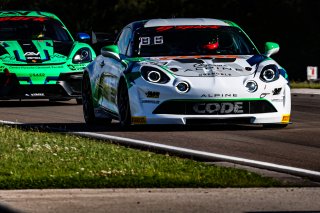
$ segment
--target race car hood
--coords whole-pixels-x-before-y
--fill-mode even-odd
[[[230,77],[247,76],[252,74],[255,70],[256,64],[260,61],[264,60],[266,57],[259,55],[251,56],[253,55],[231,56],[215,56],[202,56],[196,57],[192,56],[188,57],[152,57],[147,59],[141,64],[146,65],[154,65],[159,66],[173,73],[178,76],[195,77],[203,77],[207,76],[216,77]]]
[[[56,64],[65,63],[68,57],[73,46],[73,42],[58,42],[51,40],[30,40],[28,41],[4,41],[0,42],[0,57],[1,61],[5,64],[11,65],[15,64],[19,65],[26,64]]]

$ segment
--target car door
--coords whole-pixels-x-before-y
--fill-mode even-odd
[[[104,57],[101,78],[101,87],[102,95],[101,104],[108,112],[108,113],[112,114],[116,116],[118,115],[117,100],[118,84],[123,71],[125,70],[124,64],[119,60],[109,57]],[[119,48],[120,54],[120,58],[122,59],[126,57],[126,53],[132,36],[131,37],[132,31],[130,27],[125,27],[121,33],[116,43]]]

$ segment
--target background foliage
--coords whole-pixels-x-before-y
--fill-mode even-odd
[[[270,0],[266,1],[260,0],[151,0],[100,0],[82,1],[70,0],[66,1],[52,0],[0,0],[0,10],[14,10],[18,9],[31,10],[40,10],[54,13],[60,17],[72,33],[93,31],[115,33],[120,31],[122,27],[132,21],[153,18],[190,17],[201,17],[227,19],[235,22],[243,28],[263,53],[265,41],[273,41],[280,44],[280,52],[276,55],[272,57],[288,71],[291,80],[301,81],[306,79],[306,69],[307,65],[320,66],[320,26],[318,20],[320,20],[320,1],[316,0]]]

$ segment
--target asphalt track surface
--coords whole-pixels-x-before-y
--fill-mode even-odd
[[[260,126],[238,125],[218,126],[138,126],[125,131],[121,130],[116,122],[108,126],[97,126],[89,127],[84,123],[81,106],[72,101],[64,102],[49,102],[45,100],[15,101],[0,101],[0,120],[22,123],[21,127],[35,126],[56,131],[62,131],[77,132],[82,131],[128,138],[196,150],[216,153],[300,168],[320,172],[320,95],[302,94],[292,94],[292,124],[284,129],[265,129]],[[133,189],[116,189],[92,191],[83,190],[53,191],[48,190],[20,191],[0,191],[0,212],[12,212],[12,208],[28,212],[320,212],[320,188],[311,188],[249,189]]]
[[[292,124],[283,129],[265,129],[261,126],[239,125],[189,126],[135,126],[127,130],[121,130],[117,122],[113,123],[109,126],[97,126],[89,127],[84,122],[81,105],[76,105],[75,101],[61,102],[51,102],[44,100],[4,101],[0,102],[0,120],[10,121],[24,123],[26,127],[30,125],[73,132],[77,132],[82,131],[152,142],[167,145],[208,152],[277,164],[320,172],[320,95],[300,94],[294,94],[292,97]]]

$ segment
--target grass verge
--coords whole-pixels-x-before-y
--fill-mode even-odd
[[[63,134],[51,133],[46,133],[34,131],[23,131],[19,129],[5,126],[0,126],[0,189],[36,189],[49,188],[87,188],[150,187],[265,187],[281,186],[281,184],[275,180],[258,175],[244,170],[214,166],[192,160],[166,155],[162,155],[150,152],[137,150],[86,138]]]
[[[294,81],[290,82],[291,89],[292,88],[305,88],[316,89],[320,89],[320,83],[310,82],[297,82]]]

